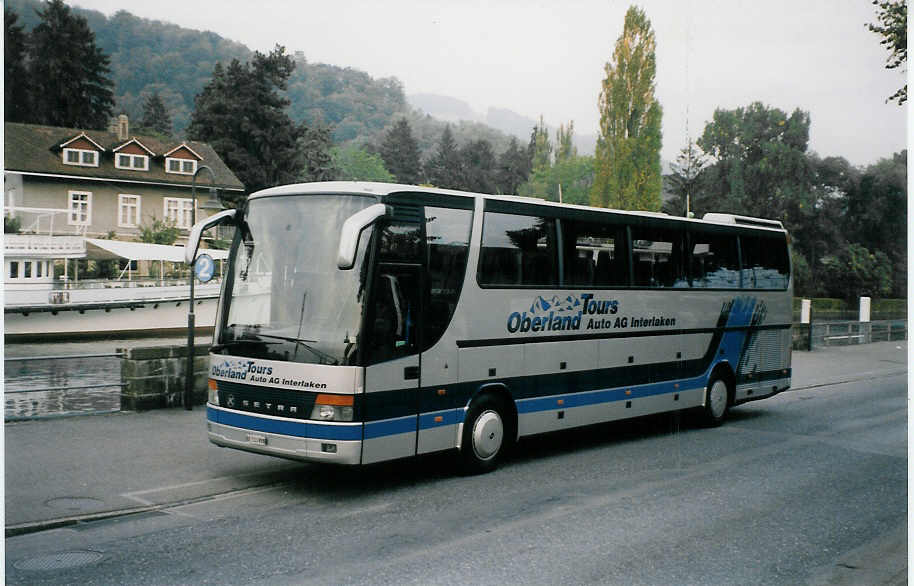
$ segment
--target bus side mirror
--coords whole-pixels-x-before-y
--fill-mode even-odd
[[[193,264],[197,253],[202,235],[204,231],[219,224],[226,223],[234,219],[237,210],[233,209],[229,209],[215,214],[195,224],[190,231],[185,249],[185,263],[189,265]]]
[[[347,218],[342,226],[338,252],[338,269],[347,270],[353,268],[360,235],[361,231],[381,217],[389,214],[389,208],[384,204],[378,203],[362,210]]]

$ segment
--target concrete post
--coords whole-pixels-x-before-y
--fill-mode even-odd
[[[811,307],[811,299],[802,299],[801,304],[801,323],[807,324],[810,323]]]
[[[861,296],[859,302],[859,318],[861,334],[864,336],[860,339],[861,343],[870,343],[872,340],[872,332],[870,320],[871,314],[871,298],[866,296]]]

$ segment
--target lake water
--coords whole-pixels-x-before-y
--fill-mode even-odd
[[[9,344],[4,346],[4,380],[5,420],[12,420],[99,413],[120,410],[120,358],[112,356],[86,357],[95,354],[115,354],[119,348],[144,347],[186,344],[186,338],[111,339],[76,342]],[[196,344],[210,344],[211,336],[195,338]],[[25,357],[40,357],[40,360],[21,360]]]

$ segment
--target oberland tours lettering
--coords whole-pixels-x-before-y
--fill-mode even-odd
[[[241,380],[308,389],[326,389],[328,384],[306,380],[273,376],[273,367],[258,365],[252,361],[225,361],[221,364],[213,364],[211,370],[211,375],[234,380]]]
[[[597,300],[592,293],[580,294],[580,299],[575,299],[570,296],[563,301],[554,298],[551,303],[540,297],[531,307],[530,312],[514,312],[509,315],[506,326],[508,333],[526,332],[597,330],[624,328],[671,327],[676,325],[676,318],[666,317],[661,315],[645,316],[618,316],[620,305],[618,300]]]

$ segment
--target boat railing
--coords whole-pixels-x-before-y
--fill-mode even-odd
[[[62,280],[54,283],[53,289],[57,290],[72,289],[113,289],[159,287],[187,286],[188,282],[186,277],[169,277],[165,278],[145,277],[135,278],[118,280],[110,279],[81,279],[77,281],[71,279],[66,281]],[[214,278],[209,283],[219,283],[222,279]]]

